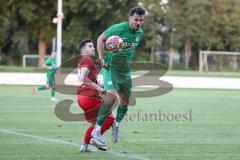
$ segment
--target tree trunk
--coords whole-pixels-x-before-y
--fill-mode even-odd
[[[184,57],[185,67],[186,69],[189,68],[189,62],[191,54],[191,40],[189,36],[186,36],[185,39],[184,53]]]
[[[238,66],[237,61],[237,56],[235,55],[232,56],[232,60],[231,64],[232,70],[237,70]]]
[[[223,55],[219,55],[218,57],[218,61],[219,67],[217,68],[221,71],[223,71],[224,67],[223,68],[224,62],[224,56]]]
[[[173,47],[170,47],[169,50],[169,56],[168,54],[169,58],[168,64],[169,63],[168,65],[170,70],[172,69],[173,63],[173,55],[174,51]]]
[[[168,53],[169,60],[168,63],[169,69],[172,69],[173,63],[173,54],[174,50],[173,46],[174,40],[174,32],[172,31],[170,31],[170,47]]]
[[[0,63],[1,65],[2,55],[2,45],[0,45]]]
[[[151,50],[151,61],[153,64],[154,60],[155,50],[155,45],[152,45]]]
[[[39,68],[42,68],[44,63],[46,52],[47,47],[46,43],[47,42],[43,40],[39,40],[38,45],[39,60],[38,64]]]

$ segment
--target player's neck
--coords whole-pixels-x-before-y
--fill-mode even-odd
[[[135,29],[131,27],[129,23],[128,24],[129,30],[132,32],[137,32],[135,31],[139,30],[139,28]]]
[[[82,56],[88,59],[92,59],[92,56],[90,55],[84,55]]]

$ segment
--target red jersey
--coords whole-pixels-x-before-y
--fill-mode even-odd
[[[87,77],[93,82],[97,84],[97,75],[99,71],[97,67],[95,65],[92,59],[88,58],[84,56],[83,56],[81,60],[78,65],[78,69],[84,68],[88,68],[89,72],[88,76]],[[99,92],[94,88],[88,85],[84,84],[83,85],[78,87],[77,94],[80,95],[91,96],[95,97],[98,96]]]

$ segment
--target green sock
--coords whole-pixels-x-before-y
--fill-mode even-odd
[[[37,89],[39,91],[48,89],[45,87],[47,86],[39,86]]]
[[[51,97],[55,97],[55,88],[51,88]]]
[[[107,117],[108,114],[111,110],[111,105],[106,103],[103,103],[103,104],[100,109],[98,115],[97,121],[97,125],[101,126],[103,122],[104,122]]]
[[[118,105],[117,111],[116,122],[120,122],[124,117],[128,110],[128,107],[126,106]]]

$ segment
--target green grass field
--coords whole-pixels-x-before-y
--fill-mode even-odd
[[[58,119],[55,114],[54,109],[56,103],[49,100],[50,91],[39,92],[37,95],[31,96],[31,86],[0,86],[0,160],[36,160],[40,159],[63,160],[81,160],[90,159],[99,160],[132,159],[179,160],[240,160],[240,154],[240,90],[211,90],[189,89],[176,89],[165,95],[157,97],[137,99],[137,105],[129,108],[129,113],[121,125],[120,132],[119,143],[113,144],[110,139],[111,134],[111,130],[104,135],[110,151],[106,152],[99,151],[92,153],[80,153],[74,144],[81,144],[84,132],[88,125],[88,122],[68,122]],[[159,115],[160,110],[162,114],[168,115],[169,120],[158,119],[154,119],[154,116],[150,118],[150,115]],[[81,113],[75,101],[70,110],[74,113]],[[57,94],[60,100],[68,98],[74,99],[74,96],[61,95]],[[186,115],[179,118],[172,121],[172,115]]]

